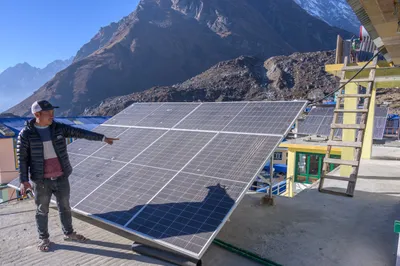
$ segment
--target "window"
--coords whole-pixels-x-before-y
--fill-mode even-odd
[[[282,160],[282,152],[275,152],[274,155],[274,160]]]
[[[296,155],[295,181],[298,182],[310,184],[315,182],[320,179],[322,173],[323,161],[325,154],[317,154],[297,152]],[[330,163],[330,171],[332,171],[336,166]],[[340,156],[331,155],[331,158],[340,158]]]

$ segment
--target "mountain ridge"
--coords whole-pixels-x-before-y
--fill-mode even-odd
[[[73,57],[68,58],[70,59],[62,60],[55,60],[42,68],[35,67],[26,62],[20,63],[6,69],[0,73],[0,112],[12,106],[12,102],[17,103],[30,95],[58,72],[72,63]]]
[[[319,18],[327,23],[332,26],[338,27],[358,35],[361,24],[354,12],[347,2],[346,0],[322,0],[324,1],[316,0],[293,0],[311,15],[315,17]]]
[[[93,52],[89,49],[86,54],[82,52],[71,65],[41,87],[36,93],[7,111],[20,115],[26,114],[32,102],[38,99],[46,99],[64,107],[59,110],[62,115],[76,115],[82,113],[86,107],[96,104],[107,98],[142,91],[155,86],[165,86],[182,82],[206,70],[218,62],[235,58],[242,55],[266,58],[276,55],[286,55],[296,52],[308,52],[335,48],[337,33],[348,37],[350,33],[328,25],[324,22],[313,17],[291,0],[281,0],[277,2],[273,0],[260,1],[248,0],[213,0],[209,1],[197,0],[141,0],[136,10],[117,23],[118,30],[107,35],[102,42],[95,43],[94,47],[100,43],[101,47]]]

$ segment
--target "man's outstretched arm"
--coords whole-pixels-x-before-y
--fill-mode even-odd
[[[74,127],[64,124],[60,124],[64,137],[70,137],[74,138],[91,140],[96,141],[103,141],[111,145],[111,143],[112,145],[114,140],[120,140],[117,138],[109,138],[102,134],[83,129],[78,128]]]

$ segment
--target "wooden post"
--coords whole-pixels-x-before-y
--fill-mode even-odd
[[[337,37],[336,54],[335,60],[335,64],[339,64],[343,63],[343,40],[341,36],[339,34]]]

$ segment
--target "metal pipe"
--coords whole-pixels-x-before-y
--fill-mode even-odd
[[[274,172],[273,167],[273,158],[274,154],[272,154],[270,161],[270,178],[269,193],[269,198],[272,198],[272,194],[273,180],[273,176]]]

